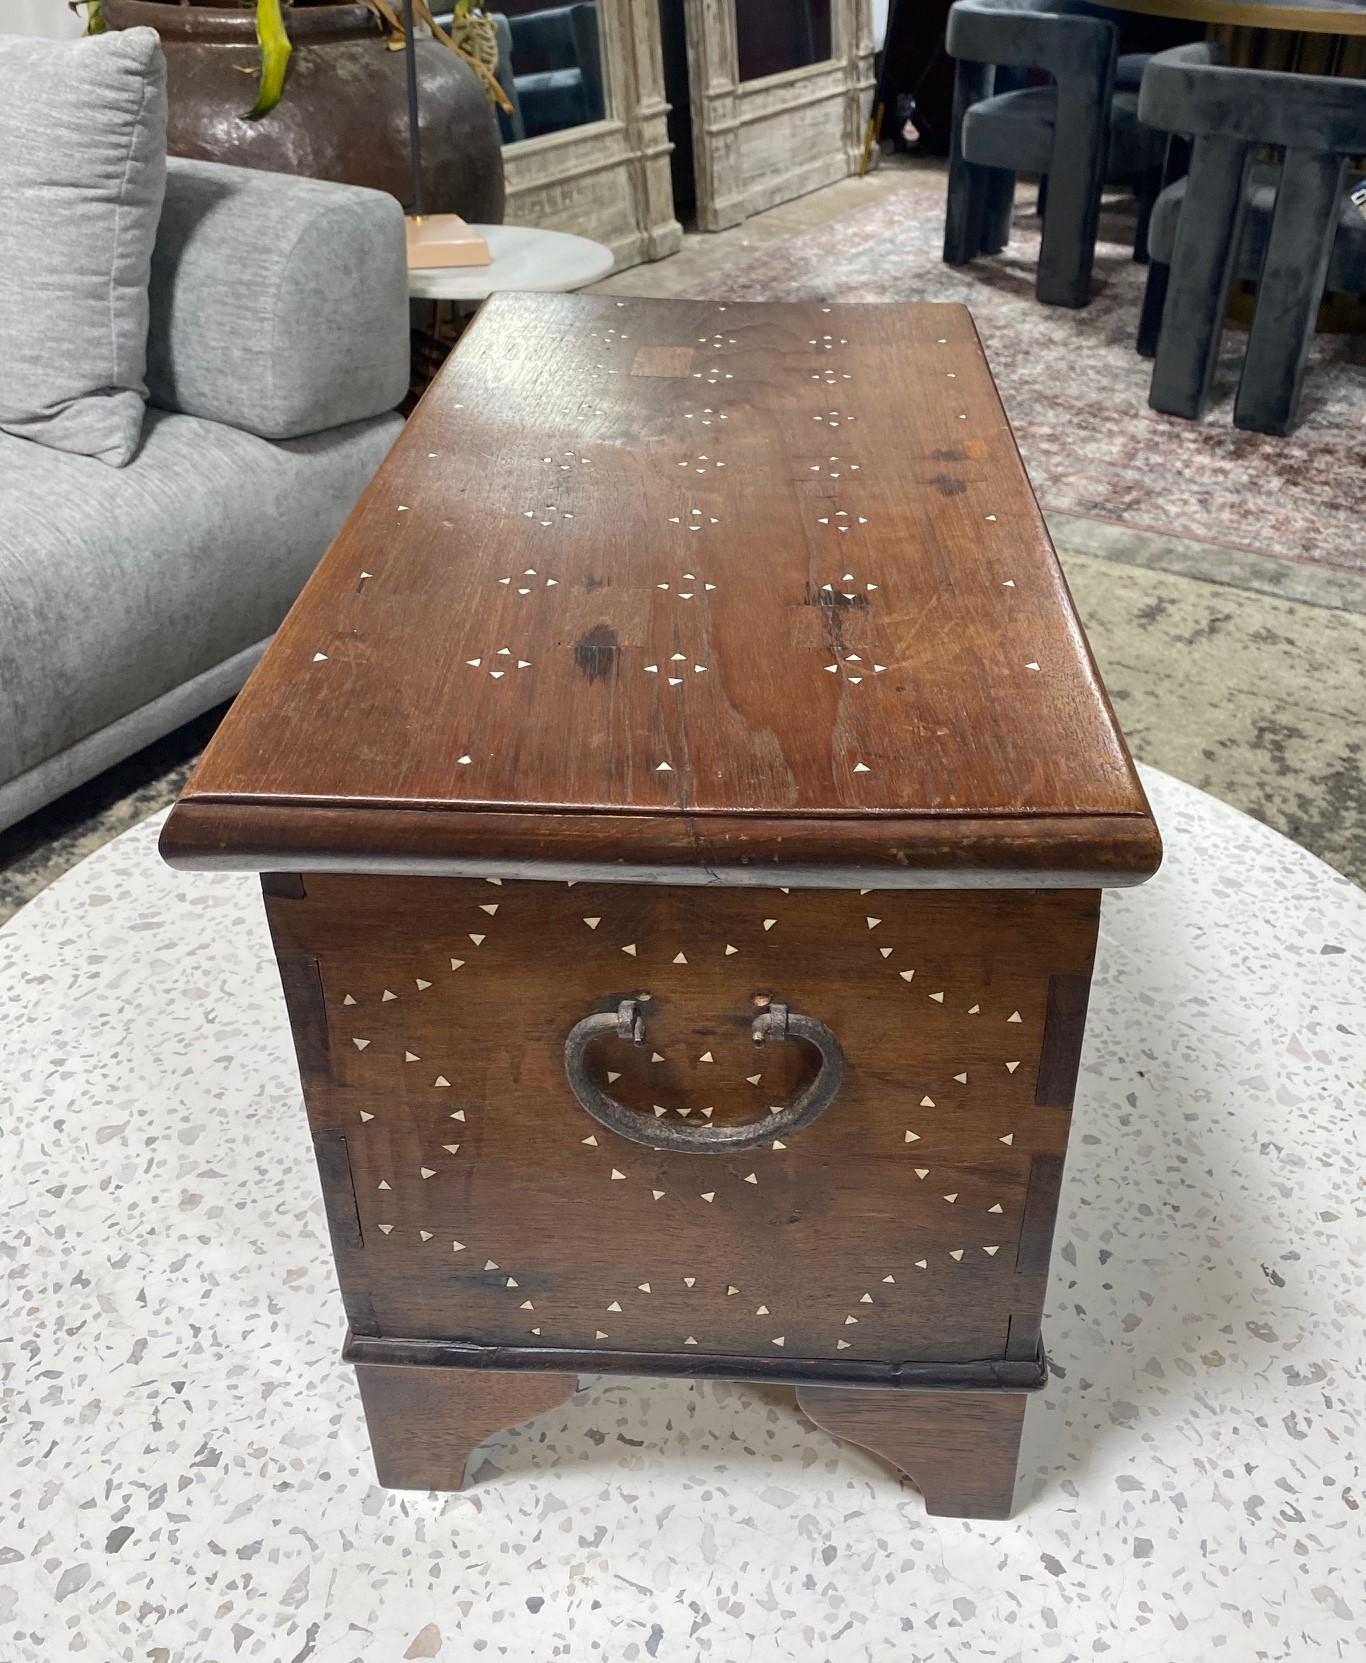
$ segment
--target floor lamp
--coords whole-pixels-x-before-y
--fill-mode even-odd
[[[426,213],[421,154],[418,83],[413,16],[413,0],[402,0],[410,161],[412,185],[411,210],[406,219],[408,268],[416,269],[487,264],[490,257],[486,242],[457,215]]]

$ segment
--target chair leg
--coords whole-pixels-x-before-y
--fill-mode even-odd
[[[992,255],[1002,252],[1009,245],[1016,180],[1014,172],[1003,169],[990,169],[986,184],[982,252]]]
[[[1090,303],[1094,253],[1096,215],[1084,208],[1079,216],[1071,212],[1070,192],[1065,194],[1059,183],[1055,181],[1050,211],[1043,223],[1039,265],[1036,281],[1036,297],[1041,303],[1080,309]]]
[[[1175,243],[1149,395],[1149,406],[1164,413],[1198,420],[1207,402],[1217,357],[1229,287],[1235,269],[1246,216],[1245,181],[1251,150],[1242,140],[1212,134],[1196,139]]]
[[[1171,267],[1161,262],[1150,262],[1148,269],[1136,342],[1136,349],[1139,355],[1146,358],[1153,358],[1156,354]]]
[[[1093,88],[1084,95],[1060,83],[1051,166],[1049,170],[1048,212],[1044,220],[1035,293],[1041,303],[1078,308],[1089,303],[1107,136],[1102,113],[1109,106],[1110,88],[1105,84],[1097,100]]]
[[[985,210],[985,171],[961,159],[950,161],[943,256],[944,263],[955,266],[968,264],[983,250]]]
[[[1294,426],[1303,374],[1337,228],[1345,159],[1290,148],[1285,154],[1269,240],[1259,280],[1255,311],[1234,410],[1235,427],[1283,436]]]
[[[1135,194],[1138,210],[1133,259],[1140,264],[1149,264],[1148,236],[1151,218],[1157,198],[1162,188],[1163,168],[1159,166],[1144,172],[1135,182]]]
[[[991,93],[994,75],[993,66],[960,61],[956,70],[943,255],[944,263],[961,266],[976,257],[983,247],[987,206],[986,189],[989,171],[966,161],[961,146],[963,119],[968,108]]]
[[[1040,176],[1037,191],[1036,213],[1041,222],[1045,219],[1047,209],[1048,175],[1045,173]]]

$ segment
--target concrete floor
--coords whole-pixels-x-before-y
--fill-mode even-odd
[[[1079,609],[1134,754],[1274,826],[1358,882],[1366,885],[1366,789],[1362,780],[1363,692],[1366,688],[1366,578],[1224,549],[1213,526],[1207,542],[1168,538],[1078,517],[1053,515],[1049,522]],[[217,713],[180,731],[6,834],[0,834],[0,920],[72,863],[175,796],[213,725]],[[757,216],[727,233],[688,236],[677,256],[612,276],[596,287],[602,293],[665,296],[697,292],[711,278],[735,271],[771,245],[901,191],[924,164],[892,162],[864,180],[850,179]]]

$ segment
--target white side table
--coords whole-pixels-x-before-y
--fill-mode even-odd
[[[476,302],[497,291],[565,292],[576,290],[609,274],[615,262],[610,249],[585,237],[538,228],[502,225],[472,225],[487,240],[492,257],[490,265],[417,269],[408,271],[409,298],[427,300]]]

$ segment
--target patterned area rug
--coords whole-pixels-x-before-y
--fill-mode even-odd
[[[1004,253],[956,270],[941,263],[945,180],[929,173],[911,177],[897,194],[777,245],[706,293],[728,299],[815,299],[866,302],[920,299],[964,302],[971,308],[1042,507],[1175,537],[1366,573],[1366,335],[1315,337],[1296,432],[1285,440],[1234,430],[1230,417],[1245,335],[1228,329],[1211,409],[1199,424],[1161,415],[1147,408],[1149,366],[1133,348],[1145,274],[1132,260],[1132,218],[1119,209],[1103,218],[1096,262],[1097,293],[1082,312],[1039,305],[1032,295],[1040,234],[1030,186],[1019,191],[1012,242]]]

